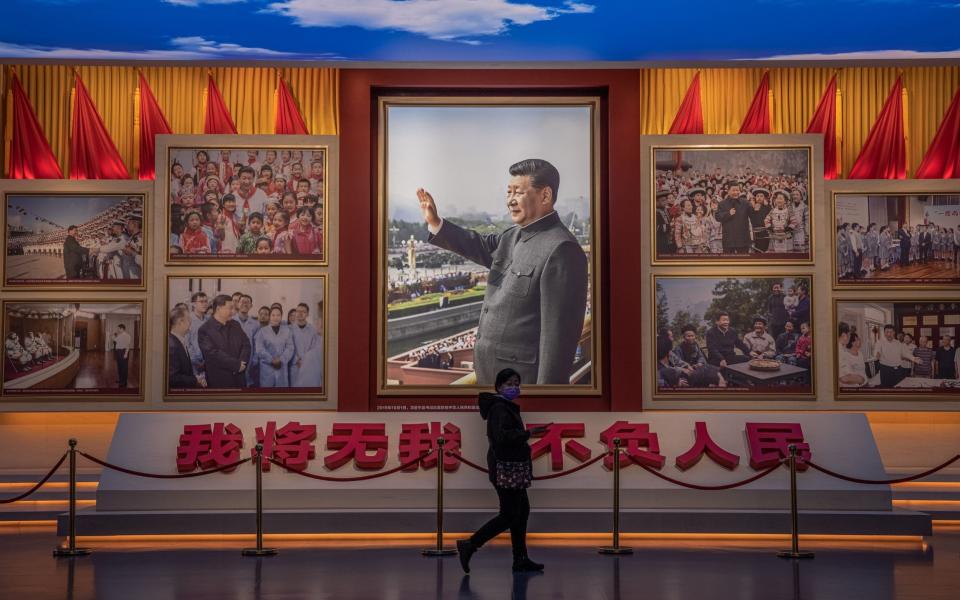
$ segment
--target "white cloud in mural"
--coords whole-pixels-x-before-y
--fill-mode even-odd
[[[813,53],[780,55],[758,58],[747,58],[741,60],[775,60],[779,61],[798,60],[820,61],[825,60],[874,60],[933,59],[960,59],[960,49],[956,50],[936,51],[894,50],[879,50],[857,51],[838,53]]]
[[[11,58],[83,59],[98,60],[205,60],[230,58],[265,59],[338,59],[342,57],[331,54],[304,54],[285,52],[263,48],[242,46],[237,44],[212,41],[198,36],[172,38],[168,49],[118,50],[91,48],[76,48],[13,44],[0,41],[0,57]]]

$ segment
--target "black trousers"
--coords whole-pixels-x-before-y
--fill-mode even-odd
[[[118,382],[121,387],[127,387],[128,383],[128,373],[129,357],[125,357],[125,350],[115,350],[114,352],[117,365],[118,377]]]
[[[902,380],[901,371],[900,367],[893,367],[882,365],[879,366],[879,371],[881,382],[880,388],[892,388]]]
[[[509,529],[511,534],[511,541],[514,558],[527,557],[526,538],[527,524],[530,508],[526,489],[515,490],[496,488],[499,501],[499,513],[474,533],[470,539],[471,543],[478,548],[501,533]]]

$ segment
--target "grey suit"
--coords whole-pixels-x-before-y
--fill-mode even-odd
[[[455,253],[490,269],[475,346],[475,367],[478,385],[493,385],[497,373],[508,366],[518,371],[524,383],[549,384],[568,384],[584,320],[587,291],[587,259],[578,242],[555,212],[525,227],[512,227],[500,234],[481,235],[445,220],[438,232],[429,238],[430,243]]]

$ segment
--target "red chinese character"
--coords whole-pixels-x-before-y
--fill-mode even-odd
[[[419,456],[424,456],[420,461],[409,466],[403,471],[415,471],[419,468],[430,469],[436,467],[437,461],[437,440],[441,435],[441,422],[436,422],[426,423],[403,424],[400,436],[398,459],[402,464],[408,462]],[[449,451],[452,455],[445,455],[443,465],[444,471],[449,472],[457,471],[461,463],[454,455],[460,456],[461,432],[458,426],[447,422],[442,428],[442,436],[445,440],[444,447],[445,453]]]
[[[747,436],[751,454],[750,463],[751,467],[757,470],[765,469],[776,464],[780,460],[789,456],[788,445],[796,444],[798,457],[797,470],[804,470],[808,467],[804,461],[809,460],[811,456],[808,443],[804,443],[803,432],[799,423],[747,423]]]
[[[268,421],[266,428],[256,427],[256,440],[263,445],[261,464],[264,471],[270,471],[270,457],[281,463],[286,467],[295,470],[301,471],[305,469],[309,460],[315,458],[315,447],[310,442],[316,439],[316,425],[302,425],[296,421],[287,424],[278,430],[275,421]]]
[[[710,436],[705,422],[695,422],[695,441],[693,447],[686,452],[676,457],[676,466],[681,470],[686,470],[698,463],[704,454],[718,464],[732,471],[739,463],[740,457],[721,448]]]
[[[189,472],[198,468],[207,469],[230,464],[238,461],[240,457],[240,450],[243,446],[243,438],[241,430],[232,424],[215,423],[212,427],[208,424],[204,425],[184,425],[184,432],[180,437],[177,452],[177,466],[179,472]]]
[[[571,455],[582,462],[590,458],[592,451],[578,441],[568,439],[565,444],[563,438],[582,438],[585,434],[585,427],[583,423],[555,423],[550,425],[546,432],[536,437],[537,441],[531,444],[531,454],[533,459],[550,452],[552,470],[558,471],[563,469],[563,451],[565,450]],[[530,424],[527,429],[532,429],[540,425]]]
[[[331,435],[327,436],[327,449],[339,451],[324,458],[324,463],[328,469],[337,469],[353,459],[355,465],[358,469],[371,470],[380,469],[385,465],[387,458],[387,447],[388,439],[386,435],[384,423],[334,423]]]
[[[658,469],[662,468],[665,462],[665,457],[660,454],[658,438],[657,434],[650,432],[648,424],[627,423],[626,421],[618,421],[601,433],[600,438],[610,451],[614,449],[613,438],[620,438],[622,452],[620,458],[621,469],[632,464],[631,457],[642,464]],[[607,455],[603,461],[605,469],[613,469],[613,456]]]

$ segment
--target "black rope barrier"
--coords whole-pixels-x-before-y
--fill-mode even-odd
[[[15,497],[0,500],[0,504],[7,504],[17,502],[30,496],[46,483],[56,472],[67,458],[69,452],[65,452],[45,476],[31,488],[25,492]]]
[[[608,451],[590,459],[583,463],[565,471],[532,477],[533,481],[539,481],[557,478],[571,474],[588,467],[612,453]],[[458,454],[447,453],[462,463],[483,473],[489,473],[488,469],[473,462]]]
[[[715,491],[732,489],[746,485],[769,475],[790,459],[782,459],[765,470],[749,478],[733,483],[714,486],[689,483],[678,480],[663,474],[639,461],[635,456],[627,455],[631,461],[655,476],[678,486],[704,491]]]
[[[215,468],[196,472],[172,474],[159,474],[143,472],[111,464],[103,460],[81,451],[77,451],[78,454],[89,460],[106,468],[127,474],[141,477],[161,479],[181,479],[195,477],[231,470],[243,464],[252,460],[252,458],[248,457],[227,465],[223,465]]]
[[[869,485],[877,485],[903,483],[918,480],[933,474],[949,466],[960,459],[960,453],[940,465],[915,475],[898,478],[882,480],[877,480],[858,478],[837,473],[808,460],[798,459],[802,462],[808,465],[812,468],[829,476],[854,483]]]
[[[391,469],[363,476],[347,477],[338,477],[322,475],[294,469],[272,458],[268,458],[269,462],[290,472],[301,476],[322,481],[339,482],[352,482],[369,480],[390,475],[417,464],[426,457],[430,455],[434,451],[431,451],[399,465]],[[441,469],[443,464],[440,464]]]

